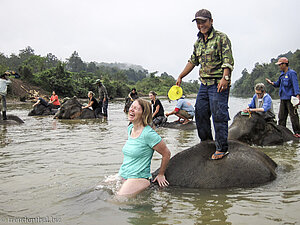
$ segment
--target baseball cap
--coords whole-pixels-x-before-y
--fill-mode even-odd
[[[97,79],[94,84],[99,84],[103,82],[99,79]]]
[[[277,63],[274,64],[278,65],[285,63],[288,63],[288,59],[286,57],[283,57],[279,58]]]
[[[199,10],[197,13],[196,11],[195,17],[196,18],[191,21],[193,22],[198,19],[204,20],[211,19],[212,19],[212,15],[211,15],[210,11],[209,11],[205,9],[203,9]]]

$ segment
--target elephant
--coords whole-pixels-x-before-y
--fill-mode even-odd
[[[57,111],[57,109],[53,109],[50,104],[48,107],[47,105],[47,107],[41,104],[39,104],[35,106],[34,107],[28,114],[28,116],[44,116],[55,115],[55,114]]]
[[[82,109],[82,105],[75,96],[74,98],[70,98],[65,101],[58,110],[54,117],[56,119],[91,119],[96,118],[94,111],[90,109],[86,108],[87,109]]]
[[[125,100],[124,110],[122,110],[126,113],[130,112],[129,111],[129,109],[131,105],[133,102],[128,96]]]
[[[188,123],[183,125],[183,124],[175,121],[173,122],[166,122],[158,126],[160,127],[176,129],[185,130],[194,130],[196,129],[196,125],[194,121],[192,121]]]
[[[273,121],[266,121],[263,116],[257,113],[252,113],[248,116],[242,115],[240,111],[235,116],[231,125],[228,130],[228,139],[238,140],[245,143],[252,145],[266,146],[279,145],[285,142],[290,141],[299,141],[299,139],[293,136],[293,133],[287,128],[283,126],[277,124]]]
[[[13,115],[7,115],[7,120],[2,120],[1,118],[0,123],[0,125],[17,125],[22,124],[25,122],[22,119],[17,116]]]
[[[204,141],[177,154],[170,159],[165,172],[165,176],[170,186],[177,186],[187,188],[209,189],[232,188],[242,188],[253,187],[265,184],[277,178],[275,170],[277,165],[274,161],[261,151],[255,148],[241,142],[233,140],[229,140],[229,154],[223,158],[218,160],[212,160],[211,156],[215,151],[215,142],[210,140],[208,141]],[[152,175],[154,178],[158,174],[159,168]]]

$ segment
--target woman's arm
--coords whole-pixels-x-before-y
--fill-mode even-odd
[[[95,101],[89,101],[89,102],[87,106],[83,106],[82,109],[88,108],[92,106],[94,102]]]
[[[170,152],[163,140],[152,148],[157,152],[162,155],[162,159],[160,169],[158,174],[153,181],[153,182],[157,181],[160,187],[164,187],[169,185],[169,183],[166,179],[164,174],[168,163],[169,162],[171,153]]]
[[[249,111],[252,112],[264,112],[265,111],[264,108],[249,108]]]
[[[159,111],[160,107],[160,105],[157,105],[155,111],[152,115],[153,118]]]
[[[38,100],[33,106],[33,107],[39,104],[40,102],[40,100]]]

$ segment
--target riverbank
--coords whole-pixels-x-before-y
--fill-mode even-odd
[[[20,79],[12,78],[10,78],[10,79],[12,83],[8,86],[8,90],[7,99],[13,101],[21,101],[21,102],[31,97],[33,97],[34,94],[45,95],[49,95],[50,93],[37,86],[31,84],[27,82]]]

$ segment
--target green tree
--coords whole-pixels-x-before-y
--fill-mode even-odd
[[[78,53],[79,52],[74,51],[70,57],[70,58],[67,59],[67,63],[66,68],[72,72],[77,72],[84,71],[86,70],[86,66],[85,64],[80,57]]]

